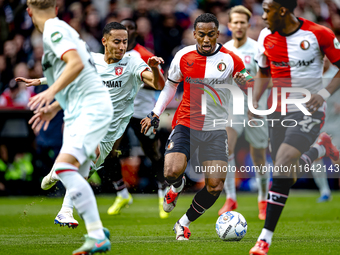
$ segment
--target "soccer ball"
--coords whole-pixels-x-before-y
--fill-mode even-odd
[[[216,231],[218,236],[224,241],[240,241],[245,235],[247,231],[247,223],[245,219],[240,213],[233,211],[229,211],[224,213],[217,219],[216,226]]]

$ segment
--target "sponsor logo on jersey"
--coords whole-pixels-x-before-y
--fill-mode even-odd
[[[49,68],[53,66],[51,64],[48,60],[47,62],[42,64],[42,70],[45,71]]]
[[[118,65],[123,66],[127,66],[127,63],[118,63]]]
[[[226,67],[226,64],[224,62],[220,62],[217,66],[217,69],[221,72],[225,71]]]
[[[114,88],[123,86],[122,85],[122,81],[103,81],[103,85],[109,88]]]
[[[272,49],[276,46],[273,44],[268,45],[270,44],[266,45],[268,49]]]
[[[305,40],[303,40],[300,44],[301,49],[306,50],[308,50],[310,48],[310,44],[309,41]]]
[[[51,39],[53,43],[59,42],[62,38],[63,36],[60,32],[56,31],[58,32],[54,32],[51,36]]]
[[[312,59],[308,61],[303,60],[295,61],[283,62],[285,61],[279,62],[272,61],[271,63],[276,67],[300,67],[304,66],[305,67],[309,66],[314,63],[315,59],[314,57],[313,59]]]
[[[192,68],[194,64],[194,62],[193,62],[190,64],[187,62],[188,67]]]
[[[251,56],[248,55],[244,57],[246,58],[243,60],[245,60],[245,64],[250,64],[251,62]]]
[[[340,49],[340,44],[337,38],[334,38],[334,42],[333,40],[334,44],[334,46],[336,49]]]
[[[123,72],[123,67],[119,66],[117,67],[115,67],[115,74],[118,76],[122,74]]]

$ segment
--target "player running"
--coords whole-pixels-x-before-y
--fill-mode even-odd
[[[138,92],[134,101],[134,113],[126,130],[127,131],[130,126],[133,129],[134,133],[139,140],[145,154],[152,161],[152,172],[156,175],[158,184],[159,208],[159,214],[160,218],[164,219],[169,217],[169,214],[163,210],[163,200],[165,193],[165,184],[163,171],[164,163],[164,158],[159,149],[159,139],[152,131],[145,135],[140,132],[140,122],[148,113],[149,109],[155,106],[156,98],[156,94],[154,89],[146,84],[144,84]],[[132,197],[125,185],[122,175],[120,165],[120,159],[117,157],[112,157],[105,160],[104,166],[113,169],[113,166],[117,166],[110,176],[112,178],[114,186],[117,191],[117,196],[112,206],[108,210],[108,215],[115,215],[120,213],[121,209],[128,204],[132,203]],[[127,28],[128,34],[128,45],[126,54],[128,54],[141,58],[146,62],[155,55],[136,42],[137,32],[137,24],[131,19],[126,19],[121,21],[121,24]]]
[[[92,63],[97,69],[102,81],[103,87],[106,86],[109,92],[114,111],[113,118],[110,119],[109,129],[104,138],[100,141],[98,149],[98,156],[92,165],[93,170],[98,170],[107,156],[110,157],[114,156],[114,147],[115,141],[121,137],[125,130],[133,113],[134,108],[133,103],[135,97],[141,85],[144,83],[156,89],[162,89],[164,86],[164,78],[158,66],[163,60],[155,56],[150,58],[148,61],[149,66],[140,58],[129,54],[125,54],[128,42],[128,34],[126,28],[121,23],[113,22],[106,25],[103,30],[103,35],[102,42],[105,49],[104,54],[92,53],[93,58]],[[77,227],[78,223],[73,216],[73,203],[71,199],[70,193],[66,191],[62,207],[55,219],[56,224],[71,226]],[[59,180],[55,173],[55,166],[48,175],[44,177],[41,186],[44,190],[49,189]],[[30,85],[40,85],[40,79],[25,79],[19,76],[19,79]],[[88,177],[88,173],[83,177]]]
[[[299,168],[298,164],[299,158],[301,165],[305,162],[308,166],[322,153],[330,156],[336,161],[339,156],[338,152],[331,143],[330,138],[324,133],[319,136],[316,147],[306,152],[316,139],[324,122],[326,99],[337,90],[339,84],[337,80],[340,76],[340,72],[337,73],[331,83],[324,89],[322,85],[323,55],[327,56],[334,65],[340,67],[340,44],[331,30],[304,19],[295,17],[293,12],[297,4],[297,0],[264,0],[263,5],[264,12],[263,18],[269,28],[263,29],[259,37],[259,52],[256,58],[260,68],[257,77],[262,79],[257,79],[254,86],[253,103],[256,109],[258,100],[268,84],[268,78],[272,77],[274,88],[278,88],[278,96],[279,100],[284,87],[303,88],[309,90],[312,95],[310,100],[305,105],[313,115],[306,115],[293,104],[287,105],[287,115],[281,114],[281,105],[282,101],[278,100],[278,106],[275,112],[267,118],[281,120],[274,123],[273,127],[269,126],[269,132],[273,158],[277,167],[283,166]],[[294,184],[296,175],[291,173],[273,172],[273,183],[268,195],[267,214],[264,227],[255,246],[250,250],[250,254],[267,254],[274,231],[289,194],[290,187]],[[289,126],[289,119],[295,120],[298,125],[294,127],[286,128],[280,125],[284,119]],[[294,92],[289,94],[287,98],[297,100],[305,97],[302,93]],[[268,103],[268,108],[271,104],[271,94]],[[322,141],[326,141],[323,146],[318,146]],[[305,157],[300,159],[301,154],[305,152]]]
[[[219,22],[213,14],[205,13],[195,19],[193,35],[196,41],[196,45],[188,46],[177,52],[170,66],[168,79],[152,113],[142,120],[142,132],[146,133],[151,126],[158,126],[159,117],[175,95],[178,84],[183,81],[184,91],[183,98],[173,120],[173,131],[169,137],[165,154],[164,175],[167,182],[171,185],[164,198],[163,207],[166,212],[172,211],[176,205],[177,199],[185,184],[183,174],[192,153],[199,147],[199,154],[203,167],[227,168],[227,135],[225,123],[214,125],[214,118],[227,120],[228,114],[227,110],[229,94],[229,90],[218,86],[221,84],[231,84],[233,79],[239,84],[246,85],[246,76],[239,72],[246,73],[249,80],[252,78],[246,71],[242,60],[235,54],[216,42],[219,35]],[[190,207],[187,211],[175,224],[174,229],[176,236],[176,240],[188,240],[190,236],[189,225],[199,217],[214,204],[223,188],[225,172],[210,172],[206,172],[205,187],[196,194]],[[206,115],[202,114],[201,99],[206,97]],[[214,95],[217,99],[211,99],[210,95]]]
[[[266,149],[268,146],[268,125],[265,120],[262,127],[253,128],[246,124],[245,127],[241,124],[235,124],[231,126],[230,123],[248,123],[248,118],[247,114],[243,115],[232,115],[233,103],[232,97],[229,102],[229,118],[228,125],[226,129],[228,134],[228,145],[229,153],[228,162],[230,166],[235,166],[234,151],[238,138],[244,131],[246,140],[250,143],[250,152],[254,165],[260,168],[266,165]],[[223,46],[232,51],[240,57],[249,73],[254,77],[259,69],[254,58],[258,50],[257,42],[247,36],[247,31],[250,26],[249,21],[252,15],[248,9],[240,5],[232,8],[229,14],[229,22],[228,26],[232,34],[232,39]],[[259,219],[264,220],[266,216],[266,201],[270,175],[270,171],[263,172],[255,172],[256,181],[258,188],[258,197]],[[224,184],[224,189],[227,195],[226,201],[223,207],[219,210],[218,214],[220,215],[228,211],[235,210],[237,207],[235,181],[235,172],[229,172]],[[264,93],[259,102],[259,109],[263,110],[267,109],[267,93]],[[248,109],[247,97],[245,97],[245,109]]]
[[[64,129],[63,144],[54,166],[55,172],[63,183],[79,214],[84,221],[88,233],[85,237],[85,243],[78,249],[73,251],[73,255],[103,252],[110,250],[111,246],[109,239],[105,236],[102,223],[100,219],[94,194],[90,186],[83,177],[88,175],[91,160],[95,159],[95,149],[99,142],[105,135],[108,130],[113,111],[108,92],[101,84],[101,80],[95,69],[91,55],[88,51],[84,42],[80,40],[78,33],[66,23],[56,17],[57,9],[55,0],[27,0],[27,11],[35,26],[43,35],[44,55],[42,59],[43,70],[49,84],[49,88],[30,99],[29,106],[31,110],[35,110],[35,114],[29,121],[35,131],[39,131],[43,125],[46,130],[50,121],[62,107],[64,111]],[[50,105],[55,98],[56,102]]]

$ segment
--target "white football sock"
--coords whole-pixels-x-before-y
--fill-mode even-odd
[[[58,173],[58,175],[67,190],[68,190],[69,194],[73,199],[73,203],[79,214],[84,221],[88,232],[89,236],[98,239],[104,239],[105,237],[102,224],[99,215],[95,197],[93,192],[88,182],[76,171],[74,171],[74,168],[66,167],[65,163],[57,163],[56,166],[57,171],[66,170]],[[73,165],[67,164],[71,166]]]
[[[327,177],[327,173],[326,173],[322,167],[320,172],[315,171],[311,171],[315,182],[319,190],[321,196],[326,195],[330,195],[331,193],[328,182]],[[323,161],[321,160],[316,160],[318,161],[314,161],[313,166],[314,169],[317,170],[319,164],[323,164]]]
[[[230,198],[236,201],[236,196],[235,177],[235,172],[231,171],[227,173],[227,176],[225,180],[224,187],[224,191],[225,189],[227,199]],[[228,158],[228,163],[230,167],[227,168],[231,169],[235,169],[235,163],[234,154],[230,154]]]
[[[56,162],[52,167],[52,172],[53,170],[52,174],[52,178],[55,180],[60,180],[58,176],[55,172],[55,166]]]
[[[326,153],[326,150],[324,146],[322,145],[314,144],[312,147],[316,148],[318,152],[318,158],[319,158],[323,157]]]
[[[191,222],[188,218],[186,214],[184,214],[179,221],[180,225],[182,226],[189,227],[189,226]]]
[[[67,189],[66,191],[63,202],[61,211],[63,211],[69,209],[73,211],[73,203],[71,199],[70,193],[69,193]]]
[[[125,199],[128,199],[129,197],[129,193],[127,189],[127,188],[122,189],[124,190],[118,191],[117,192],[117,196],[119,196]]]
[[[272,240],[273,234],[273,232],[264,228],[263,228],[261,233],[258,239],[258,241],[263,240],[264,240],[270,245]]]
[[[262,175],[256,172],[255,177],[256,175],[256,181],[258,189],[258,202],[262,201],[266,201],[267,199],[268,191],[270,176],[270,172],[268,171]]]
[[[184,187],[184,183],[185,184],[183,177],[181,180],[182,181],[181,185],[177,188],[172,185],[171,184],[171,188],[173,192],[178,193],[182,191]]]
[[[103,233],[103,228],[101,228],[99,229],[93,230],[88,232],[88,235],[91,237],[102,240],[103,239],[106,237],[104,231]]]

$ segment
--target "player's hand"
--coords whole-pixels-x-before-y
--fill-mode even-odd
[[[149,117],[145,117],[145,118],[141,120],[140,125],[141,123],[141,134],[142,132],[145,136],[146,135],[151,126],[151,119]],[[156,129],[153,129],[153,133],[156,134]]]
[[[16,80],[14,81],[19,82],[25,82],[26,87],[34,86],[38,86],[42,84],[41,83],[40,79],[29,79],[22,77],[18,77],[14,79]]]
[[[28,123],[31,124],[32,124],[32,128],[35,134],[38,134],[42,127],[44,126],[43,131],[47,130],[48,127],[51,120],[54,118],[58,111],[55,110],[50,107],[45,107],[43,109],[42,107],[39,111],[37,110],[34,112],[34,116],[30,119]]]
[[[234,80],[238,85],[245,86],[247,81],[246,78],[247,77],[243,74],[239,72],[237,72],[234,77],[233,80],[234,78]]]
[[[164,60],[160,57],[154,56],[150,58],[149,58],[147,63],[151,68],[156,67],[160,66],[158,65],[160,64],[164,64]]]
[[[318,94],[313,94],[312,93],[311,98],[306,104],[306,106],[308,110],[311,114],[315,113],[323,104],[325,100],[324,100],[322,96]]]
[[[46,114],[48,110],[50,103],[54,100],[55,94],[50,88],[46,90],[29,99],[28,108],[29,106],[30,110],[36,110],[38,113],[43,107]],[[44,107],[45,106],[47,107]]]

